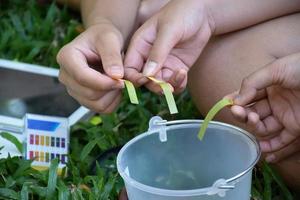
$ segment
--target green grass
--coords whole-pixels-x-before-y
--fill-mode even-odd
[[[0,199],[89,199],[112,200],[116,199],[123,183],[117,172],[115,162],[115,155],[98,164],[94,160],[102,153],[110,149],[124,144],[138,133],[144,132],[147,128],[149,119],[154,115],[159,115],[168,120],[176,119],[199,118],[199,114],[194,106],[188,93],[186,92],[176,98],[180,114],[173,116],[169,116],[166,104],[159,98],[144,89],[138,93],[141,104],[137,106],[129,104],[128,97],[124,93],[124,100],[115,113],[108,115],[101,115],[102,123],[95,125],[94,121],[81,122],[73,126],[71,132],[70,151],[68,169],[65,176],[57,177],[56,173],[57,161],[53,161],[49,170],[42,172],[34,170],[30,166],[31,162],[17,157],[10,157],[6,159],[0,159]],[[58,67],[55,57],[59,49],[77,35],[80,24],[79,18],[67,9],[58,7],[54,4],[46,5],[37,5],[35,0],[0,0],[0,57],[15,60],[45,65],[54,67]],[[252,193],[255,200],[270,200],[276,197],[280,199],[293,199],[291,194],[279,177],[268,165],[264,164],[261,168],[256,168],[254,172]]]

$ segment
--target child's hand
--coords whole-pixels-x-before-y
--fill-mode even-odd
[[[155,14],[164,6],[171,0],[142,0],[140,4],[140,6],[138,12],[137,21],[138,25],[142,25],[151,17]]]
[[[142,26],[138,30],[134,35],[130,43],[129,48],[124,61],[125,69],[125,77],[138,85],[142,85],[149,81],[144,76],[153,76],[171,83],[176,92],[180,92],[186,87],[187,79],[187,73],[189,69],[194,63],[211,36],[213,30],[212,23],[207,10],[203,3],[198,0],[172,0]],[[160,87],[150,81],[146,86],[154,92],[161,92]]]
[[[232,95],[237,106],[232,106],[232,112],[237,119],[247,124],[248,128],[258,137],[263,152],[269,153],[266,158],[269,161],[275,161],[281,159],[284,155],[293,153],[300,150],[300,147],[294,148],[299,144],[300,134],[300,52],[277,60],[252,74],[246,78],[244,80],[238,95]],[[276,153],[270,153],[270,152],[281,150]]]
[[[116,80],[122,78],[124,74],[121,52],[123,45],[123,38],[119,30],[110,22],[104,19],[103,22],[90,27],[70,43],[63,47],[60,51],[57,57],[57,60],[60,65],[60,69],[59,80],[66,85],[68,93],[85,106],[95,111],[102,113],[108,113],[113,111],[119,103],[121,99],[121,90],[124,86],[124,82]]]

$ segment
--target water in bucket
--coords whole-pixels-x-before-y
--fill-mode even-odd
[[[251,135],[240,129],[230,125],[215,122],[210,124],[205,137],[203,141],[200,141],[197,136],[201,121],[180,121],[166,122],[158,117],[154,117],[150,122],[150,126],[149,131],[140,135],[133,139],[124,146],[118,155],[117,164],[119,172],[124,180],[128,194],[129,200],[228,200],[250,200],[250,195],[252,170],[260,155],[259,147],[256,141]]]

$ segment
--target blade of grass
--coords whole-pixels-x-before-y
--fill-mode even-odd
[[[70,192],[68,188],[64,183],[63,181],[59,180],[58,185],[58,200],[68,200],[70,195]]]
[[[29,193],[27,184],[24,184],[22,187],[20,195],[21,200],[28,200]]]
[[[289,190],[286,186],[282,179],[276,172],[273,168],[266,163],[264,163],[263,166],[265,170],[269,173],[278,185],[279,186],[281,190],[285,200],[292,200],[294,199],[293,196]]]
[[[7,198],[8,199],[18,199],[18,195],[17,192],[16,192],[13,190],[6,188],[0,188],[0,196],[3,197]]]
[[[83,149],[80,156],[80,160],[85,160],[88,155],[89,153],[90,155],[90,153],[97,143],[97,140],[93,140],[89,142]]]
[[[263,200],[263,198],[259,191],[254,187],[252,187],[251,195],[254,200]]]
[[[267,170],[263,167],[262,172],[264,180],[264,186],[263,199],[266,200],[271,200],[272,198],[272,189],[271,185],[272,181],[271,176]]]
[[[22,155],[23,152],[23,145],[16,137],[9,133],[5,132],[1,132],[0,135],[3,138],[9,141],[15,145],[18,150]]]
[[[52,159],[49,171],[48,183],[47,188],[47,193],[46,198],[47,200],[51,200],[53,198],[55,191],[57,180],[57,170],[59,162],[57,158],[53,160]]]

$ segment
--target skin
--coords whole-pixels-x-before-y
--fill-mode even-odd
[[[299,104],[297,100],[299,94],[299,90],[296,86],[297,82],[291,80],[299,80],[299,76],[293,79],[289,78],[292,82],[289,86],[287,82],[277,82],[279,74],[289,74],[289,76],[296,76],[295,69],[291,70],[292,66],[298,66],[299,60],[300,43],[299,38],[300,30],[296,25],[300,19],[300,14],[297,14],[275,19],[252,27],[241,31],[214,38],[206,48],[189,74],[189,87],[194,101],[202,114],[205,115],[214,103],[225,96],[239,89],[242,84],[241,99],[236,102],[240,105],[244,105],[253,100],[253,95],[255,100],[261,100],[250,108],[232,107],[233,113],[236,113],[238,120],[234,118],[229,109],[222,111],[216,119],[242,127],[257,135],[259,140],[263,141],[263,150],[268,151],[267,158],[274,162],[279,161],[274,165],[289,185],[296,189],[300,187],[300,175],[296,172],[300,170],[299,137],[299,126],[296,122],[300,117],[295,114],[299,108]],[[276,85],[269,86],[265,92],[256,93],[252,86],[257,81],[253,81],[253,76],[262,81],[266,81],[270,84],[270,78],[260,78],[261,71],[253,73],[259,69],[263,69],[263,74],[273,75]],[[275,145],[268,145],[275,138],[281,138],[283,133],[289,140],[286,141],[295,141],[287,145],[288,143],[275,142]],[[251,74],[250,78],[243,79]],[[251,114],[256,109],[255,115]],[[256,114],[260,115],[258,119]],[[270,68],[273,69],[271,74]],[[285,87],[292,86],[288,89]],[[265,70],[269,70],[266,74]],[[284,110],[284,117],[282,114]]]
[[[86,0],[81,2],[81,11],[83,20],[86,30],[71,42],[61,49],[57,56],[57,60],[60,65],[60,70],[59,79],[66,87],[69,94],[79,101],[79,103],[100,113],[110,113],[115,109],[121,100],[122,92],[124,85],[122,79],[124,75],[123,58],[122,52],[124,48],[126,41],[130,35],[135,25],[136,18],[140,1],[136,0],[121,1],[119,0]],[[115,10],[118,10],[118,15],[115,15]]]
[[[288,146],[293,147],[289,145],[300,138],[300,57],[300,53],[296,53],[278,59],[251,74],[243,79],[241,86],[237,94],[231,94],[233,97],[236,105],[231,108],[231,111],[238,120],[246,124],[248,130],[256,134],[257,137],[262,138],[260,144],[262,151],[267,153],[277,151]],[[272,153],[266,158],[271,162]],[[300,149],[300,147],[291,149],[292,150],[296,151]],[[265,136],[268,138],[264,140]]]
[[[82,17],[86,30],[71,42],[62,48],[57,56],[57,60],[60,65],[60,71],[59,80],[66,86],[68,93],[76,99],[81,104],[99,113],[110,113],[114,111],[121,101],[121,92],[124,87],[124,83],[121,79],[124,77],[123,52],[126,48],[126,44],[130,37],[132,32],[149,17],[153,15],[158,10],[168,2],[168,0],[145,0],[141,2],[137,0],[122,1],[118,0],[86,0],[81,2],[81,9]],[[118,15],[114,14],[118,9]]]
[[[197,59],[211,36],[236,31],[272,18],[295,12],[299,10],[299,1],[294,0],[288,1],[279,0],[273,1],[239,1],[233,0],[211,1],[185,0],[187,1],[176,0],[172,0],[157,13],[144,23],[135,33],[132,38],[124,61],[125,69],[125,77],[137,85],[141,85],[146,84],[146,87],[155,92],[160,93],[159,87],[148,80],[145,76],[154,76],[157,78],[162,79],[170,83],[178,94],[186,88],[187,72]]]
[[[194,66],[195,70],[190,71],[191,81],[191,88],[199,108],[204,115],[212,105],[216,101],[232,91],[237,90],[241,82],[242,78],[249,74],[259,67],[263,66],[281,56],[284,50],[279,45],[270,47],[270,35],[275,35],[275,33],[264,33],[265,36],[260,35],[254,38],[256,39],[263,38],[266,40],[243,40],[243,46],[238,46],[242,40],[242,36],[238,36],[234,38],[228,39],[227,43],[220,44],[228,35],[216,37],[212,41],[208,46],[218,45],[218,40],[220,46],[227,45],[228,49],[224,48],[223,51],[216,51],[216,48],[206,48],[211,49],[208,53],[204,52],[200,58],[200,63],[208,60],[212,62],[203,65],[197,64]],[[170,34],[169,30],[164,31],[164,25],[170,29],[171,29],[173,34],[180,35],[181,32],[175,32],[179,29],[172,29],[172,18],[176,18],[176,14],[180,15],[181,13],[173,12],[173,14],[165,10],[168,9],[169,4],[159,11],[159,13],[152,17],[149,24],[146,22],[135,34],[131,43],[134,47],[130,46],[125,62],[125,66],[127,66],[127,58],[130,57],[131,52],[136,53],[131,59],[140,59],[140,61],[136,61],[135,67],[135,72],[145,75],[146,74],[147,63],[154,60],[158,66],[154,72],[155,75],[163,78],[163,69],[167,63],[162,63],[161,60],[167,61],[169,56],[174,56],[174,50],[188,40],[171,36],[166,36]],[[281,3],[286,3],[288,2],[276,2],[282,5],[278,7],[277,14],[265,12],[270,10],[267,2],[263,5],[260,3],[258,7],[252,5],[254,10],[257,11],[258,15],[251,14],[253,17],[241,19],[238,19],[242,21],[237,21],[234,19],[223,18],[219,16],[211,17],[215,20],[220,18],[220,22],[215,21],[211,27],[214,31],[211,32],[216,35],[229,32],[234,30],[234,27],[238,30],[260,22],[262,22],[275,17],[280,17],[283,13],[279,10],[286,7]],[[290,185],[297,183],[298,178],[290,173],[299,169],[299,165],[295,162],[295,158],[290,160],[287,159],[277,166],[279,170],[289,181]],[[224,113],[218,118],[229,123],[237,124],[244,127],[243,124],[234,119],[230,113]],[[298,11],[299,7],[292,1],[295,11],[288,6],[291,10],[283,12],[288,12],[292,13]],[[137,55],[143,48],[148,49],[148,55]],[[195,31],[197,33],[190,38],[194,39],[194,44],[197,44],[197,37],[194,36],[200,33]],[[190,48],[194,50],[192,52],[197,52],[199,46],[195,45]],[[184,54],[175,55],[179,60],[183,60]],[[294,29],[291,27],[283,27],[282,34],[285,34],[284,30]],[[226,68],[226,66],[235,64],[236,68]],[[128,75],[129,79],[135,82],[135,77]],[[240,65],[244,66],[248,62],[250,63],[248,67],[241,68]],[[295,43],[292,43],[290,50],[297,46]],[[161,29],[165,36],[161,36],[158,34]],[[158,39],[160,45],[155,48],[155,44]],[[259,48],[254,45],[257,43],[263,44]],[[246,34],[250,37],[253,33],[251,31]],[[270,51],[270,55],[263,54],[268,50]],[[282,22],[277,25],[287,24],[287,25],[291,24]],[[164,23],[164,18],[168,19],[166,25]],[[278,43],[285,42],[277,38]],[[245,46],[250,47],[244,51],[240,51],[245,48]],[[213,63],[218,63],[220,67],[216,67]],[[203,67],[211,70],[205,71],[202,70]],[[255,26],[248,29],[255,31]],[[213,26],[217,24],[221,24],[218,28]],[[138,46],[142,44],[148,44],[144,47]],[[274,30],[274,26],[266,29]],[[232,61],[228,61],[228,57],[232,57]],[[167,14],[160,15],[161,12],[166,12]],[[166,50],[164,46],[172,47]],[[193,62],[193,55],[189,61]],[[156,31],[152,32],[153,35],[151,36],[151,29]],[[243,6],[249,10],[249,6]],[[181,26],[181,30],[185,30],[185,28]],[[246,32],[245,30],[238,32],[241,33]],[[142,66],[142,62],[146,63],[146,65]],[[136,81],[140,77],[137,75]],[[237,15],[233,15],[232,17],[237,17]],[[228,23],[231,22],[236,22],[235,26],[234,23]],[[219,77],[227,78],[225,80]],[[140,39],[140,43],[136,41]],[[155,51],[152,55],[151,51]],[[229,54],[223,53],[225,52],[229,52]],[[226,58],[222,56],[226,54]],[[154,17],[154,22],[151,21]],[[295,38],[295,35],[290,36]],[[210,73],[210,76],[205,75]],[[165,59],[160,57],[162,55]],[[235,62],[239,64],[236,66]]]
[[[174,0],[165,6],[142,25],[132,38],[129,49],[125,58],[125,77],[132,81],[137,85],[145,84],[150,89],[156,92],[161,92],[142,76],[147,75],[152,75],[170,82],[178,93],[185,88],[188,71],[197,59],[211,37],[243,29],[270,19],[299,11],[299,1],[294,0],[286,1],[281,0],[271,1],[238,1],[234,0],[212,1],[204,1],[205,5],[200,4],[194,0],[189,0],[183,5],[182,1]],[[245,40],[243,44],[249,48],[244,51],[245,55],[239,49],[245,49],[243,45],[233,54],[220,53],[214,57],[216,49],[210,47],[220,45],[230,34],[216,37],[211,41],[206,49],[212,48],[214,53],[206,53],[210,50],[205,50],[201,57],[203,63],[209,57],[222,66],[229,66],[228,59],[219,59],[224,55],[234,58],[234,54],[242,56],[237,56],[232,63],[242,60],[239,65],[245,66],[247,59],[251,56],[250,66],[241,68],[222,68],[215,67],[209,73],[211,79],[218,74],[218,80],[221,75],[227,78],[224,82],[215,81],[210,84],[205,81],[208,77],[198,71],[193,71],[190,79],[193,83],[192,92],[200,110],[204,114],[211,103],[221,95],[223,96],[238,88],[242,78],[253,72],[249,68],[254,70],[273,61],[281,55],[280,51],[285,50],[278,45],[268,49],[266,42],[270,37],[261,42],[260,48],[254,47],[258,40]],[[123,77],[124,72],[113,74],[112,65],[104,63],[102,69],[94,69],[93,61],[99,64],[100,58],[103,63],[103,56],[99,55],[101,47],[106,50],[105,45],[100,43],[99,47],[92,50],[98,58],[85,61],[83,57],[87,58],[88,53],[82,57],[76,56],[70,57],[75,60],[79,58],[81,60],[77,66],[82,65],[86,68],[90,67],[90,74],[73,67],[76,63],[65,63],[67,71],[62,73],[67,74],[69,78],[60,78],[67,86],[70,93],[81,103],[99,112],[111,112],[118,104],[120,99],[116,98],[120,92],[119,88],[124,87],[123,83],[111,82],[118,78]],[[83,18],[89,20],[85,23],[89,26],[100,25],[108,32],[110,36],[114,35],[113,42],[108,48],[113,47],[116,57],[112,57],[106,60],[120,61],[121,54],[116,52],[121,52],[125,45],[131,30],[135,23],[131,23],[131,26],[121,27],[123,16],[116,20],[106,19],[112,16],[108,14],[103,18],[97,16],[89,17],[89,13],[102,13],[89,11],[96,7],[91,5],[87,11],[88,15]],[[220,115],[220,119],[230,123],[243,125],[226,112]],[[290,163],[286,158],[284,164],[279,167],[283,173],[289,171],[294,167],[293,158]],[[230,47],[240,40],[233,39],[226,43],[229,48],[224,52],[234,52]],[[201,92],[203,101],[199,102],[193,90],[197,91],[206,86]],[[106,85],[110,80],[104,80],[100,83],[99,74],[111,78],[109,86],[118,88],[110,88]],[[57,58],[63,62],[67,58],[66,54]],[[103,30],[94,29],[90,34],[96,33]],[[290,43],[290,49],[295,48],[295,43]],[[98,71],[97,78],[90,75]],[[186,19],[193,26],[186,26]],[[243,34],[248,29],[237,32]],[[236,76],[225,75],[231,72]],[[105,88],[99,88],[99,85],[104,84]],[[263,54],[269,50],[271,55]],[[88,45],[95,45],[94,40]],[[111,14],[115,9],[109,9]],[[120,33],[124,38],[118,38]],[[223,86],[218,89],[218,83]],[[102,40],[109,41],[109,37]],[[256,29],[254,25],[250,30]],[[121,66],[120,62],[114,64]],[[194,66],[200,66],[199,62]],[[213,91],[213,85],[217,86]],[[272,32],[268,35],[277,34]],[[83,77],[82,74],[89,75]],[[113,93],[109,97],[108,93]],[[207,91],[208,87],[212,90]],[[90,93],[85,94],[86,90]],[[155,67],[152,62],[156,63]]]

